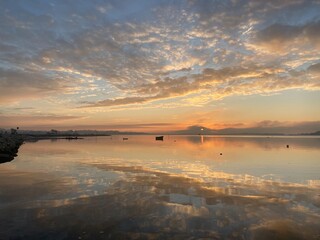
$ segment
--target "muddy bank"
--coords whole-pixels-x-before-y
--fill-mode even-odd
[[[3,134],[1,135],[0,136],[0,163],[2,163],[10,161],[14,159],[14,157],[16,157],[20,146],[23,144],[24,140],[23,136],[15,134]]]

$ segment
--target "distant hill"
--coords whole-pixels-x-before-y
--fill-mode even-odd
[[[320,131],[318,131],[316,132],[310,133],[306,133],[300,135],[309,135],[316,136],[320,136]]]
[[[319,131],[312,133],[305,133],[301,134],[302,130],[299,134],[299,129],[298,129],[291,127],[264,127],[242,128],[236,128],[214,129],[206,128],[202,126],[194,125],[196,126],[191,126],[184,130],[175,131],[167,132],[166,134],[189,135],[196,135],[200,134],[207,135],[320,135],[320,131]]]

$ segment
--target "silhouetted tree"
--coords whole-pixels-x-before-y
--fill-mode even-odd
[[[53,135],[57,135],[58,134],[58,130],[52,129],[51,129],[50,133]]]

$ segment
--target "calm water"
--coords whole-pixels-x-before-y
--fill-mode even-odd
[[[320,239],[320,138],[270,137],[165,136],[164,141],[155,141],[153,136],[123,136],[130,138],[125,142],[122,135],[111,137],[90,137],[79,140],[46,140],[25,144],[20,148],[18,157],[11,162],[0,165],[0,239]]]

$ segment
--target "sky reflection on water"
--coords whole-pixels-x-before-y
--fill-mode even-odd
[[[318,239],[320,235],[320,183],[319,174],[320,138],[270,137],[213,137],[189,136],[165,136],[165,141],[154,141],[154,136],[128,136],[129,141],[123,141],[122,136],[112,137],[92,137],[74,141],[59,140],[55,141],[46,140],[23,145],[19,152],[19,156],[12,162],[0,165],[0,234],[6,239],[51,239],[194,239],[202,238],[219,239],[276,239]]]

